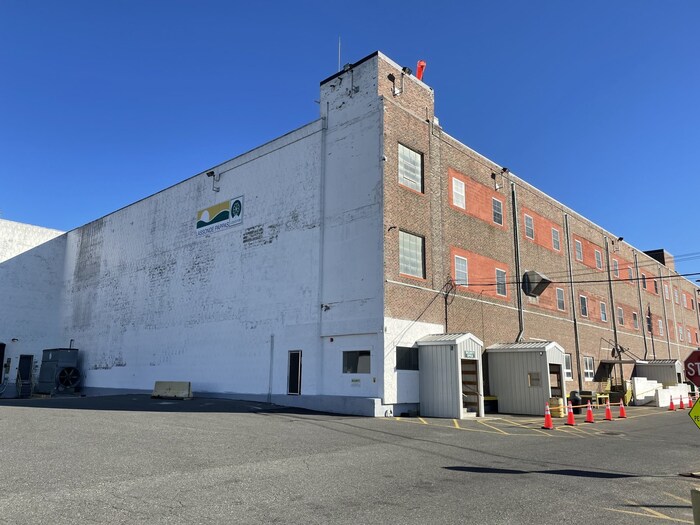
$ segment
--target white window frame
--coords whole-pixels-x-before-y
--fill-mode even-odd
[[[602,254],[599,250],[595,249],[594,251],[596,264],[596,268],[601,270],[603,269],[602,260]]]
[[[456,255],[454,256],[455,278],[456,284],[459,286],[468,286],[468,259],[462,256]],[[458,261],[464,261],[464,271],[458,270]],[[460,279],[460,273],[463,273],[463,279]]]
[[[504,223],[503,218],[503,204],[500,200],[496,198],[492,198],[492,218],[494,223],[503,226]],[[497,217],[500,217],[500,223],[497,219]]]
[[[681,293],[682,301],[683,306],[687,309],[688,309],[688,306],[687,297],[685,293]]]
[[[574,241],[575,245],[575,256],[576,260],[582,262],[583,260],[583,248],[582,244],[580,240],[575,239]]]
[[[607,307],[606,303],[601,301],[600,304],[600,315],[601,321],[606,322],[608,321],[607,311]]]
[[[536,239],[535,238],[534,221],[533,217],[527,214],[524,214],[525,234],[526,237],[532,240]]]
[[[400,230],[399,233],[399,270],[401,274],[425,279],[425,241],[424,237],[416,235]],[[418,246],[418,264],[416,264],[416,246]]]
[[[686,332],[687,340],[690,344],[692,341],[691,330],[686,328]]]
[[[670,297],[668,284],[664,284],[663,286],[664,290],[664,296],[666,300],[670,300]]]
[[[619,278],[619,264],[617,260],[616,259],[612,259],[613,269],[613,273],[616,278]]]
[[[560,233],[558,229],[556,228],[552,228],[552,246],[554,250],[559,251],[561,250],[560,237]]]
[[[616,311],[618,323],[622,326],[624,326],[624,311],[622,307],[617,307]]]
[[[496,279],[496,294],[503,297],[507,297],[507,285],[506,278],[507,280],[507,275],[506,271],[502,269],[497,268],[495,269]],[[500,293],[502,289],[503,293]]]
[[[565,302],[564,289],[560,288],[556,288],[557,309],[560,311],[565,311]]]
[[[678,289],[674,287],[674,291],[673,289],[674,295],[674,299],[675,303],[680,305],[679,298],[679,293]]]
[[[658,322],[659,336],[664,336],[664,324],[662,319],[658,319]]]
[[[628,267],[627,270],[628,277],[628,281],[631,283],[633,280],[633,272],[631,267]]]
[[[424,193],[423,182],[423,154],[399,143],[398,146],[398,182],[402,185],[420,193]],[[418,172],[416,174],[416,167]]]
[[[594,358],[589,356],[584,356],[583,361],[584,359],[584,380],[588,381],[592,381],[595,376],[595,365]]]
[[[572,354],[569,353],[565,353],[565,361],[564,372],[565,380],[569,381],[573,381],[572,357]]]
[[[633,311],[632,314],[633,325],[634,329],[639,329],[639,320],[638,313]]]
[[[457,207],[462,209],[466,209],[466,198],[465,183],[461,180],[455,177],[452,177],[452,204]]]
[[[588,299],[587,297],[583,295],[579,295],[579,300],[580,312],[582,317],[588,317]]]
[[[682,326],[680,325],[677,326],[678,330],[677,330],[680,343],[684,341],[684,331]]]

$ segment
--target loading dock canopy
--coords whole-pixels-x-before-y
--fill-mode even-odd
[[[545,404],[552,397],[566,398],[564,375],[565,363],[565,351],[557,342],[543,341],[541,342],[530,342],[495,344],[486,349],[488,363],[490,394],[498,397],[498,409],[500,413],[539,415],[544,413]]]
[[[422,416],[459,419],[477,413],[480,417],[484,414],[483,391],[483,374],[481,360],[484,343],[471,333],[465,334],[442,334],[425,336],[416,342],[419,348],[419,388],[420,412]]]

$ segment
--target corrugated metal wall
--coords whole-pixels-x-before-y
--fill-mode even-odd
[[[662,383],[665,387],[678,385],[677,371],[680,372],[680,365],[678,364],[670,363],[666,365],[656,365],[637,363],[635,366],[635,375],[638,377],[645,377],[650,380],[654,380]]]
[[[429,417],[461,418],[461,389],[459,373],[457,349],[453,346],[449,345],[421,346],[419,350],[420,374],[420,414]]]
[[[539,415],[544,413],[544,407],[550,396],[548,360],[545,352],[520,352],[489,352],[489,376],[491,393],[498,397],[498,409],[500,413]],[[539,373],[540,386],[529,386],[528,373]]]

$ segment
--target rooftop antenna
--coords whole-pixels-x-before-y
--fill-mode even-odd
[[[340,71],[341,67],[341,38],[339,35],[338,40],[338,71]]]

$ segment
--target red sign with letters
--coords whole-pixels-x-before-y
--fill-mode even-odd
[[[694,350],[685,361],[685,373],[687,380],[691,382],[696,385],[696,387],[700,388],[700,350]]]

